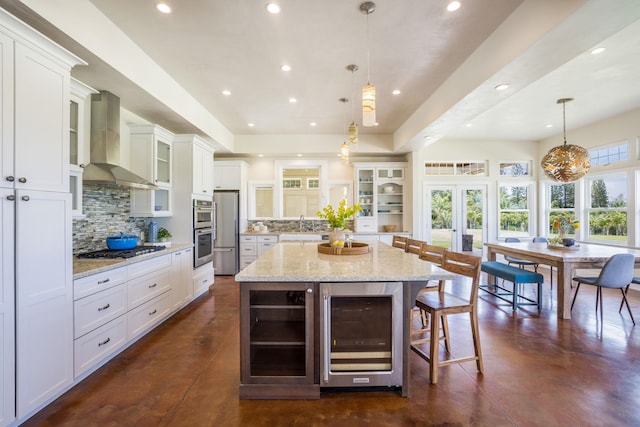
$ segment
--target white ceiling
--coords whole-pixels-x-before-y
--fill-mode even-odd
[[[374,134],[389,136],[389,153],[401,153],[423,146],[426,137],[462,139],[536,141],[562,132],[562,112],[555,100],[570,96],[576,100],[567,105],[567,129],[571,129],[640,107],[640,0],[463,0],[458,12],[446,12],[447,0],[376,0],[376,11],[369,16],[370,52],[370,79],[377,89],[377,128],[360,127],[361,141]],[[176,133],[198,133],[217,139],[199,120],[190,120],[179,102],[173,105],[145,88],[146,82],[136,81],[124,66],[109,64],[108,55],[88,46],[100,36],[104,22],[111,21],[231,134],[248,138],[254,135],[341,135],[354,110],[356,121],[360,124],[360,88],[367,79],[366,15],[359,11],[360,0],[278,0],[283,10],[278,16],[267,13],[262,0],[169,0],[174,12],[166,16],[154,10],[154,0],[62,0],[48,6],[49,0],[0,0],[0,4],[90,63],[87,67],[75,67],[72,75],[98,90],[109,90],[120,97],[125,108]],[[65,14],[95,31],[75,31],[59,17]],[[597,45],[607,48],[601,55],[589,55],[589,50]],[[337,143],[316,149],[319,153],[336,151]],[[494,88],[497,83],[510,83],[509,89],[498,93]],[[360,69],[352,75],[345,67],[356,63]],[[146,79],[163,79],[151,68]],[[342,96],[356,101],[345,106],[338,101]],[[97,8],[96,14],[82,16],[87,7]],[[279,69],[284,62],[293,68],[286,74]],[[298,99],[296,105],[288,102],[290,96]],[[231,96],[222,95],[223,88],[231,91]],[[390,93],[396,88],[402,92],[396,96]]]

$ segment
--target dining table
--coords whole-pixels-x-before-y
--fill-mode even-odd
[[[640,268],[640,249],[628,247],[579,242],[572,246],[567,247],[559,244],[552,244],[545,242],[522,242],[514,243],[496,242],[488,242],[484,244],[487,249],[487,260],[492,261],[497,261],[497,255],[507,255],[532,261],[536,263],[550,266],[557,269],[557,284],[556,288],[557,304],[557,316],[562,319],[571,319],[571,283],[576,271],[580,269],[590,269],[601,268],[612,255],[623,253],[635,255],[635,268]],[[489,276],[489,283],[492,283],[493,278]]]

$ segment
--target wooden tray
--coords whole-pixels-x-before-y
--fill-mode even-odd
[[[346,246],[342,248],[333,247],[328,243],[320,243],[317,247],[319,252],[324,254],[337,255],[353,255],[366,254],[369,252],[369,248],[368,244],[364,243],[352,242],[351,247]]]

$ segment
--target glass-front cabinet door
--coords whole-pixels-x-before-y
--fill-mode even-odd
[[[259,388],[252,390],[250,384],[271,384],[310,385],[317,384],[317,374],[314,368],[314,306],[315,284],[303,283],[246,283],[241,283],[241,397],[256,397],[255,393],[260,393]]]
[[[158,138],[156,144],[156,185],[171,185],[171,145]]]

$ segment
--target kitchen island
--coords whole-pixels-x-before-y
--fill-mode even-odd
[[[320,358],[327,357],[321,354],[321,319],[324,302],[320,302],[319,291],[325,284],[341,284],[345,288],[350,288],[350,284],[364,284],[364,287],[379,288],[381,284],[400,284],[402,302],[400,311],[401,331],[393,337],[394,345],[401,348],[402,365],[396,362],[394,369],[402,369],[401,379],[402,396],[409,396],[410,311],[413,307],[416,295],[431,280],[451,279],[453,275],[428,262],[420,260],[417,256],[377,241],[370,241],[368,253],[360,255],[333,255],[318,253],[318,242],[285,242],[277,244],[238,274],[235,279],[240,283],[241,307],[241,375],[240,398],[318,398],[320,393]],[[270,352],[274,355],[274,363],[261,356]],[[262,330],[264,324],[278,325],[268,330]]]

